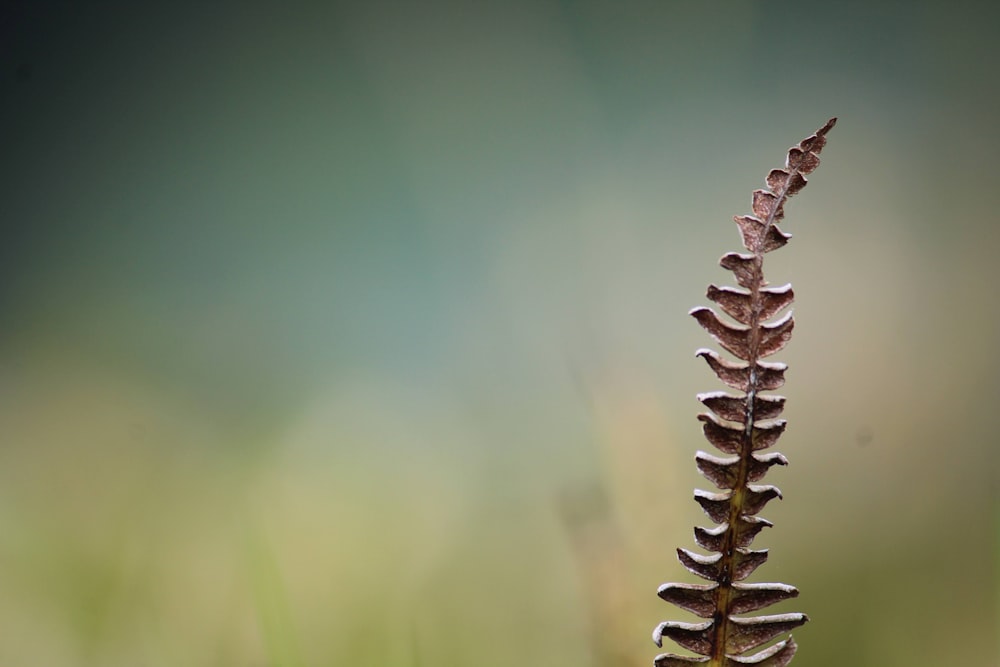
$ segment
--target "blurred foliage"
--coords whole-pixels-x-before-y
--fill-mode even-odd
[[[786,354],[789,431],[781,445],[792,466],[774,474],[787,500],[766,510],[776,527],[759,538],[774,552],[756,579],[793,583],[812,622],[796,633],[802,661],[813,665],[996,664],[998,510],[996,449],[988,416],[996,400],[1000,322],[993,288],[1000,205],[994,176],[998,10],[969,3],[800,3],[520,2],[491,5],[329,3],[309,8],[250,3],[72,3],[56,0],[5,4],[0,22],[2,144],[0,225],[0,665],[369,665],[381,667],[649,664],[656,652],[649,631],[676,611],[655,598],[657,584],[687,579],[673,555],[702,516],[690,493],[701,482],[691,458],[701,447],[694,393],[718,388],[692,352],[708,342],[685,312],[703,301],[703,285],[725,278],[714,260],[739,244],[731,219],[788,147],[833,114],[841,118],[807,199],[790,203],[791,248],[767,267],[773,281],[796,284],[796,337]]]

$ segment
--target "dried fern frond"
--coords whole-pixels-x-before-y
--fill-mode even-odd
[[[721,381],[742,394],[711,392],[697,395],[710,412],[699,415],[706,439],[726,456],[719,457],[700,451],[695,455],[698,469],[720,492],[695,491],[695,499],[717,526],[712,528],[695,527],[695,542],[711,556],[678,549],[678,558],[687,570],[711,583],[701,585],[670,583],[660,586],[658,596],[702,618],[704,623],[663,622],[653,631],[653,640],[661,647],[664,636],[698,655],[693,657],[664,653],[655,658],[655,667],[702,665],[713,667],[783,667],[791,661],[797,647],[791,636],[751,655],[745,655],[808,621],[803,613],[740,617],[798,595],[796,588],[778,583],[742,583],[767,560],[768,550],[750,550],[754,537],[771,523],[757,515],[771,499],[782,497],[776,486],[757,484],[772,466],[788,464],[780,453],[765,453],[785,431],[785,421],[778,419],[786,399],[761,393],[783,386],[785,364],[761,361],[786,347],[795,324],[790,312],[771,320],[793,302],[792,286],[768,287],[763,274],[763,255],[785,245],[790,237],[775,224],[783,218],[785,201],[806,186],[806,175],[816,170],[827,133],[837,121],[834,117],[815,133],[789,150],[784,168],[771,170],[766,179],[767,188],[753,192],[752,215],[734,216],[748,254],[729,253],[719,261],[722,267],[732,271],[740,288],[709,286],[707,295],[735,324],[720,317],[710,308],[698,307],[690,313],[721,347],[740,360],[734,363],[705,348],[697,351]]]

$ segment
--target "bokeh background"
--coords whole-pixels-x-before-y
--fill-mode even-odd
[[[691,498],[701,437],[694,393],[721,388],[693,351],[710,341],[687,315],[710,282],[732,282],[715,261],[740,245],[731,215],[749,211],[750,193],[790,147],[834,115],[841,117],[809,188],[787,207],[793,243],[767,258],[769,279],[796,287],[796,337],[786,352],[789,429],[778,447],[792,462],[768,476],[786,495],[764,512],[776,525],[756,541],[773,552],[754,580],[794,583],[803,595],[775,611],[806,611],[813,621],[796,632],[802,666],[998,664],[998,398],[998,83],[1000,10],[986,3],[560,1],[289,3],[6,1],[0,21],[0,664],[49,666],[368,665],[381,667],[646,665],[658,651],[648,636],[660,620],[694,620],[654,596],[663,581],[692,581],[673,556],[707,520]]]

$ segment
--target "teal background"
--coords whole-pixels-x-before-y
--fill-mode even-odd
[[[703,303],[706,284],[732,282],[715,261],[740,243],[731,216],[749,211],[750,193],[793,145],[835,114],[840,118],[811,183],[787,208],[792,244],[767,258],[769,280],[796,286],[796,336],[786,352],[789,429],[778,447],[792,462],[768,476],[786,495],[764,513],[776,525],[756,541],[773,552],[754,580],[793,583],[803,594],[773,610],[807,612],[796,665],[991,664],[998,662],[998,479],[995,425],[1000,327],[996,284],[1000,198],[996,177],[1000,11],[981,3],[514,1],[502,3],[209,3],[7,2],[0,22],[0,665],[649,665],[657,651],[648,634],[662,620],[694,620],[654,596],[663,581],[694,581],[672,555],[705,520],[690,491],[705,486],[691,460],[701,439],[694,393],[721,388],[692,351],[711,342],[685,312]]]

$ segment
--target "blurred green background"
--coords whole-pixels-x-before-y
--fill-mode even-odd
[[[835,114],[840,117],[811,186],[788,206],[791,246],[768,257],[768,278],[797,288],[796,337],[786,352],[789,430],[778,447],[793,464],[768,476],[786,495],[764,513],[777,525],[758,539],[773,555],[753,580],[794,583],[803,595],[774,611],[805,611],[813,621],[796,632],[802,666],[998,664],[998,473],[993,412],[998,402],[998,83],[1000,10],[986,3],[523,1],[496,3],[112,3],[7,1],[0,15],[0,170],[0,664],[50,666],[359,665],[408,667],[646,665],[658,651],[648,636],[660,620],[693,620],[654,595],[660,582],[694,580],[673,558],[705,519],[690,493],[706,486],[692,463],[701,439],[694,393],[721,388],[693,351],[711,342],[685,312],[703,302],[707,283],[732,283],[716,259],[740,244],[730,216],[749,211],[750,193],[791,146]]]

